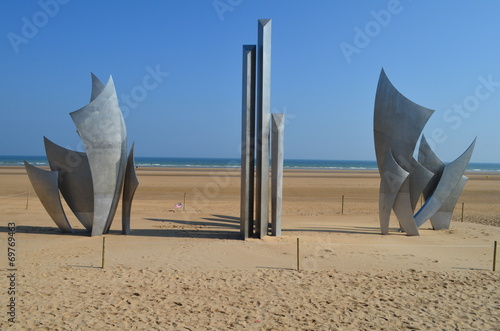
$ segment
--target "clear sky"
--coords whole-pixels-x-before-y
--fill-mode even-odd
[[[478,137],[471,162],[500,162],[500,1],[443,1],[409,0],[355,1],[184,0],[144,1],[48,0],[32,1],[2,0],[0,4],[0,155],[44,155],[43,135],[66,148],[83,150],[69,113],[86,105],[90,97],[90,72],[94,73],[105,83],[112,74],[127,126],[129,144],[136,141],[136,156],[195,157],[238,157],[241,131],[241,64],[243,44],[255,44],[257,40],[257,19],[272,18],[272,75],[271,112],[286,113],[285,158],[321,159],[375,160],[373,140],[373,107],[377,82],[382,66],[397,89],[411,100],[435,111],[424,130],[439,157],[446,161],[455,159]]]

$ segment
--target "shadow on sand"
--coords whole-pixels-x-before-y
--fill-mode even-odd
[[[380,227],[358,227],[354,226],[352,227],[314,227],[295,229],[284,229],[282,233],[293,232],[308,232],[329,233],[336,233],[357,234],[372,235],[376,234],[380,234]],[[394,228],[389,230],[391,232],[397,232],[399,229]]]
[[[146,218],[146,220],[152,221],[161,224],[152,229],[131,229],[130,236],[164,237],[187,238],[227,239],[236,240],[240,240],[239,225],[239,217],[220,215],[211,215],[211,216],[194,221],[178,219],[168,219]],[[47,235],[62,236],[71,235],[68,233],[62,233],[58,227],[52,226],[43,227],[41,226],[16,226],[16,233],[46,234]],[[84,229],[74,229],[74,235],[88,237],[90,233]],[[121,230],[110,230],[107,235],[121,235]],[[6,226],[0,226],[0,233],[8,233],[10,228]]]
[[[131,235],[142,236],[150,236],[186,238],[230,239],[235,240],[241,239],[239,231],[239,218],[237,217],[222,215],[211,215],[212,217],[201,218],[201,220],[191,221],[193,220],[166,219],[146,218],[146,220],[163,223],[163,225],[158,225],[156,229],[141,229],[131,230]]]
[[[31,226],[16,226],[16,233],[25,233],[40,234],[57,235],[57,236],[72,235],[69,233],[64,233],[57,227],[51,227]],[[89,236],[89,233],[84,229],[74,229],[74,235],[79,236]],[[9,232],[9,227],[0,226],[0,233],[4,232],[5,233]]]
[[[67,267],[81,268],[92,269],[103,269],[102,267],[98,266],[91,266],[75,265],[67,265]]]
[[[130,236],[160,237],[189,238],[221,239],[240,240],[241,238],[239,231],[240,225],[239,217],[218,214],[214,214],[209,217],[200,218],[195,220],[181,219],[145,218],[145,219],[156,223],[153,229],[131,229]],[[287,229],[283,229],[283,234],[287,234],[292,235],[299,232],[308,233],[316,232],[321,233],[340,233],[349,234],[380,235],[380,227],[362,227],[358,226],[344,227],[333,227],[310,227]],[[61,232],[59,228],[55,227],[27,226],[19,226],[15,229],[17,233],[45,234],[58,236],[67,234]],[[89,237],[89,233],[84,229],[74,229],[75,233],[72,235]],[[108,235],[121,235],[121,230],[110,230]],[[5,226],[0,226],[0,232],[9,232],[9,228]],[[399,233],[397,228],[391,228],[390,233]]]

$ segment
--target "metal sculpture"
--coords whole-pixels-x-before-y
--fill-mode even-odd
[[[255,66],[256,60],[255,55],[256,49],[256,45],[243,45],[243,51],[242,94],[242,125],[241,156],[241,190],[240,213],[240,232],[243,238],[246,239],[253,234],[253,222],[254,192],[255,134]]]
[[[434,173],[434,176],[427,186],[423,193],[424,198],[427,200],[436,189],[444,169],[446,165],[435,155],[424,136],[422,137],[419,148],[418,160],[421,164]],[[431,223],[434,229],[441,229],[448,228],[452,218],[452,214],[457,201],[460,194],[468,180],[468,177],[462,176],[459,182],[455,187],[447,200],[443,204],[440,210],[431,217]]]
[[[92,86],[91,91],[91,95],[90,102],[92,102],[102,91],[105,87],[103,83],[92,73],[91,74]]]
[[[388,234],[391,210],[393,210],[399,222],[401,230],[408,235],[419,235],[418,228],[430,218],[434,229],[449,228],[453,208],[467,180],[463,175],[472,154],[475,140],[462,156],[455,161],[445,166],[435,155],[423,136],[419,150],[419,161],[415,160],[413,156],[417,141],[426,123],[434,111],[414,103],[402,95],[391,83],[382,68],[377,88],[374,111],[374,133],[375,149],[378,167],[381,177],[379,196],[379,217],[382,234]],[[418,200],[422,193],[426,200],[425,204],[414,214]]]
[[[274,236],[281,236],[282,211],[282,202],[283,180],[284,150],[284,136],[285,114],[272,114],[272,182],[271,219],[271,234]]]
[[[261,239],[268,234],[269,222],[269,203],[270,195],[269,188],[271,115],[270,111],[271,53],[271,27],[272,21],[268,19],[260,19],[258,23],[258,45],[243,45],[242,124],[241,181],[240,232],[243,239],[254,236]],[[279,218],[273,217],[271,227],[271,235],[279,235],[281,231],[281,224],[275,223]],[[281,181],[277,182],[272,181],[273,193],[277,188],[273,185],[280,185]],[[255,202],[255,230],[254,225],[254,200]],[[273,215],[279,215],[277,210],[272,211]],[[281,207],[279,203],[279,214],[281,216]],[[281,156],[280,161],[283,167],[283,160]],[[255,179],[254,176],[254,161],[255,163]],[[272,168],[278,167],[281,165],[277,164]],[[256,150],[256,157],[253,155]]]
[[[381,230],[382,234],[388,234],[389,230],[389,221],[392,208],[394,205],[401,187],[406,180],[410,172],[405,171],[395,160],[390,149],[387,154],[384,168],[380,171],[381,177],[381,181],[379,193],[379,215]],[[403,222],[403,226],[408,228],[406,229],[410,231],[409,227],[411,224],[407,226]]]
[[[34,189],[42,204],[56,224],[60,228],[62,232],[66,232],[73,233],[73,230],[67,219],[61,203],[58,187],[58,171],[47,171],[33,166],[24,160],[24,162],[26,171]]]
[[[444,216],[441,216],[433,221],[434,215],[439,211],[443,212],[443,206],[448,214],[452,203],[451,213],[453,211],[456,202],[468,178],[463,175],[471,157],[475,144],[476,140],[474,140],[467,150],[459,157],[454,161],[447,165],[445,165],[437,185],[435,189],[430,196],[427,197],[424,205],[421,209],[415,216],[415,223],[420,226],[429,219],[431,219],[431,223],[434,229],[447,229],[451,220],[451,214],[449,220],[446,220]]]
[[[64,199],[77,218],[88,231],[92,231],[94,203],[93,194],[92,177],[87,157],[85,153],[73,151],[62,147],[56,144],[44,137],[44,141],[47,158],[52,171],[58,171],[59,176],[58,181],[58,187]]]
[[[86,106],[70,114],[77,128],[86,150],[93,178],[94,208],[94,217],[92,231],[92,236],[99,235],[108,231],[115,212],[122,187],[126,158],[126,131],[122,115],[120,111],[112,78],[111,77],[103,90]]]
[[[271,35],[272,21],[269,19],[260,19],[258,22],[258,41],[257,54],[258,58],[257,65],[257,126],[256,171],[256,220],[255,229],[257,238],[261,238],[267,235],[269,216],[269,172],[270,168],[269,164],[270,154],[270,95],[271,73]]]
[[[122,206],[122,234],[130,234],[130,222],[131,208],[133,197],[137,188],[139,184],[136,172],[136,169],[134,159],[134,144],[132,144],[128,159],[125,173],[123,193]]]
[[[105,86],[96,76],[92,74],[92,88],[90,102],[87,106],[70,113],[85,147],[87,153],[82,153],[62,148],[45,138],[45,144],[48,161],[51,168],[58,178],[58,184],[56,188],[60,190],[69,207],[92,236],[101,235],[108,232],[114,217],[118,204],[124,181],[127,183],[124,192],[124,216],[130,223],[130,214],[131,202],[136,188],[138,184],[133,159],[133,148],[128,163],[133,169],[125,177],[126,159],[126,131],[124,121],[119,106],[113,81],[111,77]],[[46,207],[47,212],[54,218],[54,210]],[[41,200],[44,194],[39,188],[40,194],[37,193]],[[28,173],[32,172],[26,165]]]

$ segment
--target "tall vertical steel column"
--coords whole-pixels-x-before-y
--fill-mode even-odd
[[[134,159],[134,147],[135,143],[133,143],[129,154],[125,171],[122,197],[122,234],[130,235],[130,223],[132,202],[135,192],[139,184]]]
[[[271,29],[272,23],[271,19],[260,19],[258,22],[258,46],[257,50],[258,54],[257,69],[258,73],[257,88],[257,142],[256,173],[257,178],[256,187],[256,238],[262,238],[267,235],[269,216],[269,186],[270,126],[270,94],[271,72]]]
[[[272,190],[272,209],[271,207],[272,233],[273,236],[281,236],[282,201],[283,181],[284,146],[284,134],[285,114],[272,114]]]
[[[253,235],[254,181],[255,140],[255,105],[256,47],[255,45],[243,45],[243,52],[242,93],[242,123],[241,158],[241,173],[240,232],[243,239],[247,239],[248,237]]]

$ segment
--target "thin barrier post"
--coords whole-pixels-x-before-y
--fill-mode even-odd
[[[182,204],[183,208],[183,211],[185,211],[186,199],[186,191],[184,194],[183,206]]]
[[[300,271],[300,249],[299,238],[297,238],[297,271]]]
[[[105,263],[105,242],[106,238],[107,237],[103,236],[102,247],[102,265],[101,269],[104,269]]]
[[[345,213],[344,212],[344,195],[342,195],[341,211],[341,214]]]
[[[28,210],[29,204],[30,192],[30,188],[27,193],[26,208],[26,210]]]
[[[464,203],[462,203],[461,216],[461,222],[463,222],[464,218]]]
[[[496,263],[497,247],[497,241],[494,241],[494,245],[493,258],[493,271],[496,271]]]

